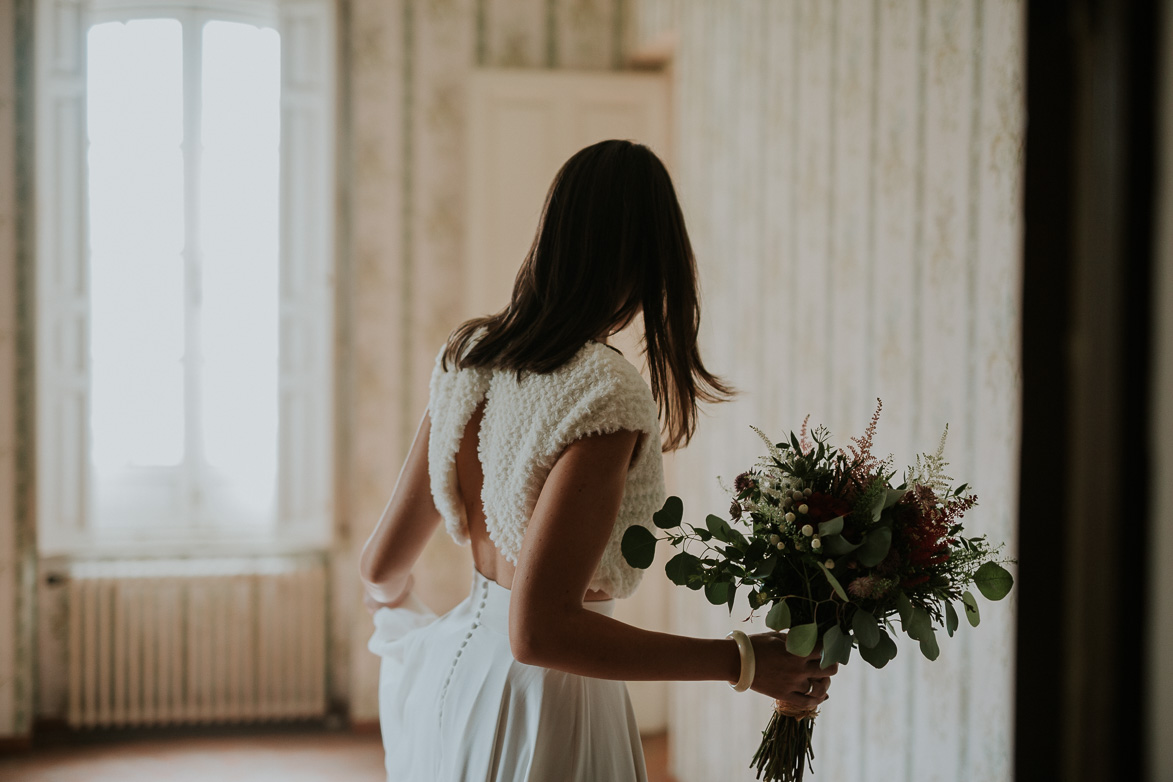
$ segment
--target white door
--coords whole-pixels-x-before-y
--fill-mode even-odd
[[[671,171],[669,81],[665,75],[641,73],[580,73],[561,71],[476,70],[470,82],[468,219],[465,292],[468,317],[497,312],[508,303],[514,277],[532,242],[547,190],[561,165],[577,150],[604,139],[621,138],[643,143],[658,154]],[[618,604],[616,617],[648,629],[668,630],[667,582],[660,561],[653,565],[635,596]],[[640,729],[647,734],[662,731],[667,727],[667,684],[662,682],[631,682],[629,688]],[[619,334],[615,342],[628,357],[635,357],[632,335]]]
[[[465,300],[469,317],[499,311],[508,301],[514,277],[533,239],[547,189],[559,168],[573,153],[595,142],[615,138],[630,139],[650,147],[669,165],[669,84],[666,76],[655,74],[504,70],[495,69],[474,71],[470,84],[469,149],[469,209]]]

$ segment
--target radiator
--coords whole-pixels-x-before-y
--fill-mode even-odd
[[[326,715],[326,572],[321,557],[282,557],[257,559],[117,561],[77,562],[69,570],[69,724],[75,727],[108,727],[304,719]]]

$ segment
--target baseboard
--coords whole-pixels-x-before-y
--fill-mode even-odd
[[[380,730],[379,720],[375,719],[366,719],[362,720],[350,720],[350,729],[352,733],[363,735],[379,734]]]
[[[31,735],[17,737],[0,737],[0,755],[28,751],[31,747],[32,743],[32,739]]]

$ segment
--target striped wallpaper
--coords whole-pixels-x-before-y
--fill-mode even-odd
[[[932,450],[948,422],[950,473],[975,485],[981,501],[968,528],[1014,545],[1019,377],[1018,349],[1022,146],[1022,7],[1016,0],[648,0],[636,10],[637,41],[676,30],[677,176],[703,276],[706,359],[744,392],[737,402],[712,411],[679,464],[687,511],[699,518],[728,504],[714,477],[730,477],[751,464],[760,444],[747,426],[752,423],[779,438],[807,415],[828,425],[841,443],[864,428],[878,396],[885,400],[877,447],[906,465],[917,451]],[[816,780],[993,780],[1011,777],[1013,600],[987,608],[981,627],[943,644],[941,659],[929,665],[906,643],[895,663],[878,672],[857,660],[840,672],[816,730]],[[675,687],[672,742],[676,773],[682,781],[753,779],[747,765],[770,709],[765,698],[733,695],[723,686],[686,684]],[[730,618],[682,589],[672,605],[677,631],[719,635],[745,618],[741,607]]]

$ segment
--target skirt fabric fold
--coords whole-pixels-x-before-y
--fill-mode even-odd
[[[400,608],[378,610],[369,649],[382,658],[379,694],[381,728],[389,782],[647,782],[642,747],[630,700],[624,682],[595,679],[519,663],[512,656],[508,639],[509,591],[476,572],[469,597],[439,619],[414,599]],[[588,609],[611,615],[615,601],[584,603]]]

